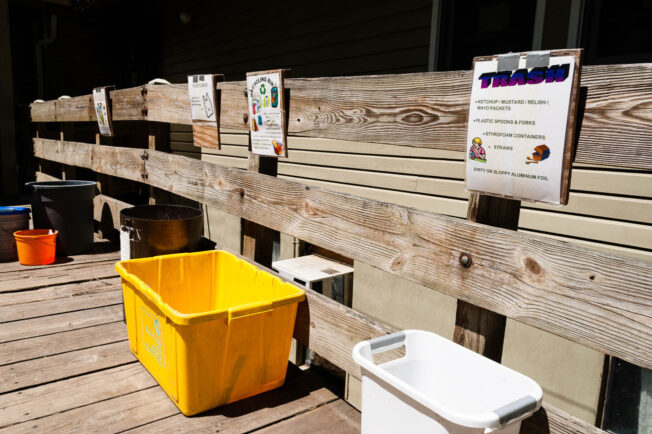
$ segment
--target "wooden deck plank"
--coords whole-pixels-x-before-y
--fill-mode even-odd
[[[0,366],[69,352],[91,347],[113,343],[127,339],[126,325],[121,321],[57,333],[53,335],[48,335],[0,343]]]
[[[122,303],[115,305],[79,311],[23,320],[0,324],[0,343],[21,339],[50,334],[123,320],[123,312]]]
[[[15,433],[32,433],[37,432],[60,433],[78,432],[115,433],[139,426],[177,413],[178,409],[161,388],[157,386],[152,387],[129,394],[59,413],[49,415],[39,419],[27,421],[4,429],[0,429],[0,433],[8,432]]]
[[[53,414],[34,420],[29,420],[10,427],[5,431],[14,433],[29,432],[68,432],[72,430],[91,432],[115,432],[132,429],[142,432],[172,432],[242,432],[261,427],[331,401],[337,398],[319,383],[308,382],[303,374],[283,387],[258,396],[216,409],[205,415],[188,418],[180,414],[176,406],[159,387],[152,387],[111,399]]]
[[[219,408],[210,411],[198,416],[188,418],[180,414],[140,427],[135,431],[142,433],[179,432],[210,433],[218,432],[222,434],[248,432],[304,412],[310,409],[336,400],[337,396],[327,389],[315,375],[304,373],[288,379],[283,387]]]
[[[113,343],[26,361],[0,367],[0,393],[8,392],[85,374],[133,362],[135,358],[129,350],[127,340]]]
[[[90,294],[76,296],[63,299],[46,300],[30,303],[0,307],[0,323],[39,317],[55,314],[118,304],[122,303],[122,290],[115,284],[112,290]]]
[[[35,270],[47,268],[48,269],[63,267],[67,265],[74,264],[89,263],[107,260],[113,260],[118,261],[120,257],[120,253],[117,246],[106,240],[95,241],[93,249],[89,252],[64,258],[58,258],[54,264],[34,266],[23,266],[19,262],[3,263],[1,267],[3,272],[22,271],[26,271],[31,272]]]
[[[102,279],[94,279],[89,281],[76,283],[50,286],[32,290],[2,293],[0,295],[0,306],[8,306],[25,304],[43,301],[51,301],[57,299],[64,299],[78,296],[86,294],[93,294],[113,290],[120,287],[120,277],[111,277]]]
[[[360,432],[360,421],[361,417],[359,412],[346,402],[340,399],[310,411],[280,422],[257,431],[256,432],[263,434],[290,434],[309,433],[313,434],[322,433],[339,433],[343,434]]]
[[[156,382],[140,363],[132,363],[127,365],[36,387],[16,392],[0,395],[0,427],[10,427],[9,431],[13,430],[12,425],[73,409],[156,386]]]
[[[116,260],[107,260],[91,263],[72,263],[50,268],[41,268],[33,270],[22,270],[4,273],[0,274],[0,293],[32,289],[59,284],[79,282],[117,276],[114,267]]]

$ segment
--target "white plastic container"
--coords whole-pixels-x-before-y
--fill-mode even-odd
[[[433,333],[415,330],[407,330],[358,343],[353,350],[353,358],[362,368],[362,433],[451,433],[470,434],[495,432],[500,433],[518,434],[522,420],[536,411],[542,404],[542,391],[536,381]],[[405,345],[405,356],[379,365],[373,362],[373,355]]]

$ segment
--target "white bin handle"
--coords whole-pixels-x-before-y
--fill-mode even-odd
[[[538,407],[540,401],[534,396],[527,395],[492,411],[488,410],[482,413],[472,414],[461,413],[451,409],[439,402],[432,400],[421,391],[392,374],[375,363],[373,359],[374,354],[401,347],[402,345],[406,345],[406,353],[409,352],[409,346],[408,337],[413,334],[422,332],[411,330],[405,330],[360,342],[354,346],[352,353],[353,359],[363,368],[363,375],[375,377],[375,381],[380,380],[421,405],[448,420],[461,425],[476,428],[484,428],[487,433],[523,418]]]
[[[353,350],[353,359],[364,368],[375,372],[375,374],[383,377],[387,374],[382,370],[378,371],[375,369],[376,365],[373,359],[373,354],[375,354],[393,349],[398,348],[406,344],[406,330],[397,332],[363,341],[356,344]],[[392,382],[389,379],[383,378],[384,380]]]
[[[394,333],[374,338],[368,341],[371,352],[374,354],[382,352],[402,346],[405,340],[406,336],[404,331],[400,331]]]
[[[519,418],[537,408],[538,402],[535,398],[529,395],[526,395],[511,403],[505,405],[492,411],[498,416],[500,425],[503,426],[512,421]]]

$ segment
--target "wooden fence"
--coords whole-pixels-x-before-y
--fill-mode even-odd
[[[544,238],[327,190],[250,171],[226,167],[157,150],[102,145],[37,137],[34,141],[34,155],[41,159],[92,170],[100,174],[136,181],[209,205],[267,228],[276,230],[453,296],[459,300],[533,326],[648,369],[652,367],[652,264]],[[470,71],[379,76],[302,79],[288,79],[289,107],[289,136],[331,138],[450,150],[464,150],[466,138],[466,116],[470,94]],[[589,66],[583,69],[576,162],[652,170],[652,65]],[[351,357],[351,348],[356,342],[391,331],[389,327],[372,320],[309,290],[308,299],[300,308],[294,337],[356,378],[361,375]],[[191,124],[186,84],[145,86],[111,91],[113,117],[117,130],[131,120]],[[33,122],[95,122],[91,94],[68,99],[33,104],[31,110]],[[218,83],[221,129],[247,131],[247,106],[244,82]],[[595,428],[545,403],[544,409],[528,420],[522,432],[602,432]],[[116,213],[125,204],[103,195],[96,200]],[[464,253],[472,258],[472,266],[464,268],[459,259]],[[468,339],[455,339],[472,347]],[[252,166],[258,160],[250,155]]]

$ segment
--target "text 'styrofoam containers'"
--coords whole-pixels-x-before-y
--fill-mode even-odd
[[[359,343],[354,347],[353,358],[362,368],[362,432],[367,434],[407,432],[412,433],[453,433],[468,434],[485,433],[518,434],[522,420],[538,409],[542,402],[542,390],[536,382],[525,376],[433,333],[413,329],[376,338]],[[374,363],[374,354],[397,348],[405,346],[405,356],[380,364]]]
[[[304,300],[305,292],[225,251],[174,254],[119,262],[115,267],[122,278],[125,310],[130,348],[184,414],[191,415],[281,386],[284,382],[298,302]]]

